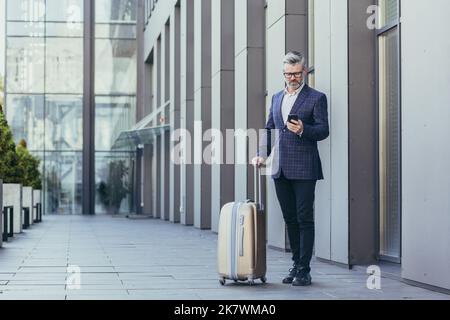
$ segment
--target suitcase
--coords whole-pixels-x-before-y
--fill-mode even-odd
[[[221,285],[225,285],[227,279],[235,281],[247,281],[250,285],[254,284],[256,279],[260,279],[264,283],[266,283],[266,233],[264,207],[260,204],[261,194],[261,175],[259,170],[255,168],[255,201],[248,200],[244,202],[235,202],[224,205],[220,213],[218,236],[218,255],[217,259],[218,265],[219,281]]]

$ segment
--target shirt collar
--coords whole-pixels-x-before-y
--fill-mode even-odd
[[[288,92],[288,90],[286,86],[284,90],[284,95],[296,96],[297,95],[301,92],[305,85],[305,82],[303,82],[299,88],[293,93],[292,94]]]

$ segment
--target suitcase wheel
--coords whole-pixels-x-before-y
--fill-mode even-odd
[[[267,282],[267,278],[265,276],[261,278],[261,282],[265,284]]]
[[[223,287],[226,283],[226,282],[225,278],[223,278],[219,280],[219,282]]]

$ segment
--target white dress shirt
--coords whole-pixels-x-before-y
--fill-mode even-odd
[[[301,92],[305,85],[305,83],[304,83],[293,93],[292,94],[288,92],[287,88],[285,88],[284,93],[284,97],[282,103],[282,112],[283,120],[286,125],[288,118],[288,117],[291,112],[300,92]]]

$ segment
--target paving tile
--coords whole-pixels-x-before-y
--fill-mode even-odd
[[[301,288],[280,284],[292,264],[289,253],[268,249],[268,284],[249,286],[245,283],[228,282],[226,286],[219,285],[216,269],[217,234],[166,222],[157,219],[135,220],[100,215],[95,217],[75,216],[48,216],[43,224],[37,225],[16,237],[0,251],[0,299],[16,299],[119,300],[132,299],[155,300],[287,300],[390,299],[395,300],[424,299],[441,299],[450,300],[450,295],[445,295],[409,285],[397,280],[382,277],[382,291],[367,290],[365,267],[360,267],[350,270],[313,259],[312,264],[313,286]],[[80,267],[80,290],[71,290],[66,284],[68,276],[67,265],[76,265]],[[382,266],[383,273],[395,275],[398,269]]]

